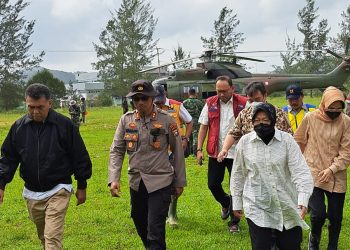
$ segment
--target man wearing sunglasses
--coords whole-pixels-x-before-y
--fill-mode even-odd
[[[138,233],[146,249],[166,249],[165,234],[165,222],[171,198],[171,191],[174,187],[177,198],[181,195],[186,184],[185,164],[181,138],[178,128],[174,119],[165,112],[159,109],[153,104],[153,100],[157,93],[150,82],[145,80],[138,80],[132,84],[132,91],[125,97],[131,97],[136,109],[127,113],[121,117],[116,131],[110,151],[109,164],[109,177],[108,181],[111,193],[113,197],[120,197],[120,179],[124,155],[127,153],[129,157],[128,167],[131,203],[131,215]],[[172,164],[170,163],[168,153],[169,147],[174,157]]]

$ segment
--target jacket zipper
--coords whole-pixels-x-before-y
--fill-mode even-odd
[[[43,191],[40,181],[40,136],[41,126],[37,131],[37,139],[38,143],[37,154],[37,173],[38,183],[40,187],[40,190]]]

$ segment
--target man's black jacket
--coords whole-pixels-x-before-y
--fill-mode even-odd
[[[59,184],[68,184],[72,183],[71,175],[74,174],[75,178],[78,182],[78,188],[82,189],[86,188],[87,184],[86,180],[90,178],[92,173],[92,166],[90,158],[83,141],[77,129],[72,123],[70,119],[52,110],[50,110],[45,122],[40,124],[33,121],[28,114],[17,120],[12,126],[1,148],[0,167],[0,189],[4,189],[6,184],[12,181],[19,163],[20,163],[20,176],[25,182],[25,187],[32,191],[40,192],[47,191]]]

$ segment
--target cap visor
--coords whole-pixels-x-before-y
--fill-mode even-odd
[[[285,98],[288,99],[297,99],[301,97],[301,95],[289,95]]]
[[[131,92],[126,95],[127,98],[132,97],[137,94],[139,94],[147,96],[153,97],[157,95],[157,92],[155,91],[151,91],[153,92]]]

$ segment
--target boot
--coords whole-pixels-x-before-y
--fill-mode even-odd
[[[321,235],[318,235],[312,234],[310,231],[309,235],[308,250],[319,250],[319,247]]]
[[[166,222],[170,225],[170,226],[175,227],[178,225],[177,220],[176,207],[177,209],[177,199],[175,195],[171,195],[171,202],[169,206],[168,214],[168,218]]]

